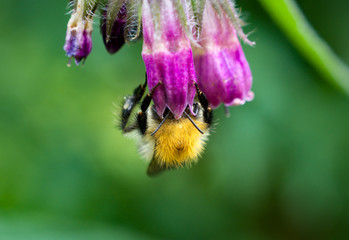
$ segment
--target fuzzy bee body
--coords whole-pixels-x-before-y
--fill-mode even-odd
[[[199,101],[194,103],[191,110],[188,106],[181,118],[177,119],[167,107],[162,117],[159,116],[154,105],[150,106],[153,91],[155,88],[144,97],[141,104],[141,111],[137,114],[136,119],[133,123],[127,124],[133,109],[141,100],[146,88],[146,83],[133,90],[135,94],[125,97],[122,111],[121,128],[124,134],[135,133],[139,141],[139,150],[142,156],[151,161],[150,162],[147,172],[148,175],[154,175],[166,169],[170,169],[185,166],[189,166],[196,161],[204,149],[205,141],[209,135],[209,131],[212,121],[212,110],[208,107],[208,103],[203,93],[197,88],[197,97]]]

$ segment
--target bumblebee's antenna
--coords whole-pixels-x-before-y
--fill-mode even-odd
[[[158,126],[156,129],[151,135],[152,136],[158,131],[168,117],[170,112],[169,111],[162,121]]]
[[[195,123],[188,114],[188,112],[187,114],[184,110],[184,112],[188,118],[191,122],[201,134],[205,134],[204,133]]]

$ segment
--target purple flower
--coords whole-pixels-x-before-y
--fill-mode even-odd
[[[143,37],[144,39],[142,54],[146,69],[150,92],[160,81],[162,83],[154,90],[153,99],[158,115],[162,117],[166,107],[171,111],[176,119],[180,119],[187,106],[192,107],[195,95],[195,86],[196,78],[190,41],[181,22],[180,16],[175,5],[180,3],[174,3],[174,1],[164,1],[144,0],[142,10]]]
[[[93,17],[93,11],[90,16],[86,12],[94,10],[92,2],[88,6],[84,0],[79,0],[75,3],[76,7],[73,11],[70,19],[67,26],[67,30],[64,48],[65,52],[66,50],[66,54],[70,59],[75,58],[76,65],[80,65],[79,64],[81,60],[85,60],[90,53],[92,48],[92,41],[91,36],[93,29],[92,23]],[[70,66],[70,62],[69,60],[68,66]],[[87,7],[87,9],[84,8]]]
[[[126,20],[127,14],[126,4],[124,3],[118,13],[111,27],[111,32],[109,35],[107,32],[107,9],[109,8],[104,9],[103,13],[102,14],[103,17],[101,23],[101,32],[103,39],[103,41],[107,50],[110,54],[114,54],[116,52],[124,45],[125,41],[124,34],[125,34]]]
[[[201,47],[193,46],[195,68],[198,79],[198,84],[200,88],[205,94],[212,107],[216,109],[222,102],[226,106],[241,105],[248,101],[253,100],[255,94],[251,91],[252,81],[252,76],[250,68],[243,51],[237,35],[237,32],[231,20],[224,10],[218,6],[214,8],[211,3],[207,0],[203,13],[201,32],[198,42]]]

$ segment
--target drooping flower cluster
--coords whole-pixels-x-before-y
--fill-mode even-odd
[[[92,47],[91,34],[94,11],[100,5],[101,17],[101,32],[106,47],[109,53],[115,53],[127,42],[137,40],[142,32],[143,38],[143,46],[142,55],[145,65],[148,81],[149,90],[153,90],[153,100],[158,114],[161,118],[166,108],[170,110],[176,119],[180,118],[187,107],[192,108],[195,96],[196,83],[206,96],[212,108],[217,108],[222,102],[225,106],[240,105],[253,99],[254,95],[251,90],[252,82],[252,74],[239,41],[239,37],[247,44],[253,45],[242,32],[240,19],[231,0],[103,0],[74,0],[74,9],[68,24],[66,43],[64,47],[68,57],[74,57],[77,64],[88,56]]]

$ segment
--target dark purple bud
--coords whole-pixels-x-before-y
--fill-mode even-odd
[[[107,30],[107,11],[106,9],[103,11],[101,23],[101,32],[103,39],[103,41],[107,50],[110,54],[114,54],[116,52],[124,45],[125,41],[125,32],[127,13],[126,4],[124,3],[121,8],[117,16],[112,25],[110,35],[108,35]]]

